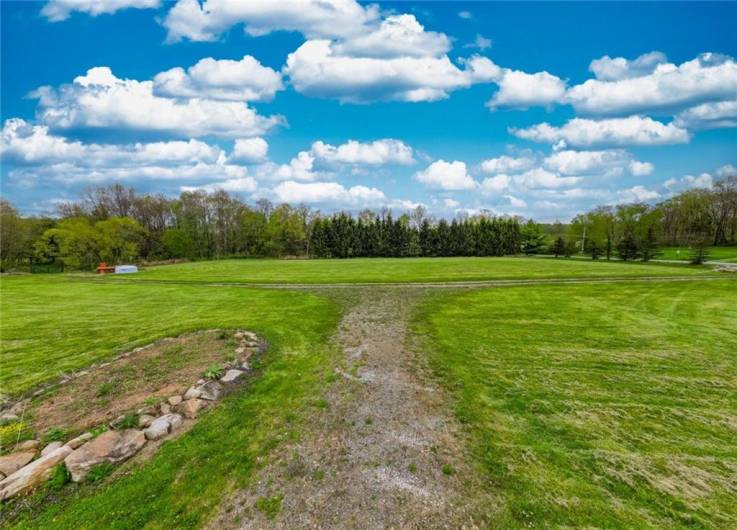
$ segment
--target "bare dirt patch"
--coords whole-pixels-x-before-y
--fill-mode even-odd
[[[463,442],[461,430],[431,377],[426,374],[422,359],[412,343],[407,327],[411,308],[423,291],[416,289],[358,289],[347,296],[357,297],[341,323],[336,339],[345,355],[326,397],[326,406],[316,412],[309,422],[310,428],[300,441],[286,448],[262,470],[253,485],[223,502],[220,513],[211,523],[211,528],[446,528],[473,527],[476,502],[468,495],[476,481],[476,475],[463,461]]]
[[[37,433],[43,433],[54,427],[61,427],[70,432],[79,431],[111,421],[122,414],[140,406],[147,400],[159,401],[173,395],[182,394],[202,373],[208,366],[214,364],[221,365],[232,357],[238,344],[231,331],[210,330],[191,333],[174,338],[163,339],[73,379],[56,390],[36,406],[32,413],[32,424]]]

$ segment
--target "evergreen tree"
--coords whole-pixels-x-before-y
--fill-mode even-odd
[[[560,256],[565,254],[566,250],[566,244],[563,238],[559,236],[555,241],[551,248],[551,252],[556,258]]]
[[[617,252],[620,258],[625,261],[632,260],[636,260],[640,255],[640,250],[634,235],[630,232],[626,232],[617,244]]]

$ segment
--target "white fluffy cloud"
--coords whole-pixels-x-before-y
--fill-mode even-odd
[[[496,81],[499,86],[499,90],[488,103],[488,107],[495,108],[500,107],[527,108],[533,106],[548,106],[560,102],[566,91],[566,83],[556,76],[544,71],[531,74],[520,71],[504,69],[500,78]]]
[[[509,188],[512,182],[512,177],[506,174],[499,174],[492,177],[488,177],[483,180],[481,184],[481,191],[487,194],[497,194]]]
[[[210,135],[229,137],[243,137],[260,135],[284,121],[280,116],[262,117],[244,103],[195,99],[179,100],[155,96],[152,82],[117,78],[107,66],[89,69],[86,75],[75,78],[73,83],[58,88],[42,87],[33,93],[39,100],[37,114],[40,121],[56,129],[91,128],[114,128],[158,132],[181,136],[196,137]]]
[[[626,170],[634,176],[643,176],[651,173],[654,168],[650,163],[633,160],[631,154],[621,149],[585,151],[563,150],[557,151],[545,158],[544,163],[547,168],[564,175],[600,174],[613,175],[620,175]]]
[[[686,143],[690,140],[688,132],[672,123],[665,124],[648,117],[630,116],[631,117],[599,120],[576,118],[570,120],[561,127],[556,127],[546,123],[541,123],[525,129],[510,128],[510,132],[519,138],[564,146],[580,147],[644,145],[664,145]]]
[[[319,141],[312,144],[311,153],[314,157],[329,163],[335,163],[369,165],[375,166],[389,164],[409,165],[414,163],[413,152],[412,148],[400,140],[390,139],[383,139],[364,143],[352,140],[340,145],[335,146]]]
[[[617,192],[617,202],[648,202],[660,198],[661,194],[655,190],[649,189],[640,185],[638,185],[627,189],[621,190]]]
[[[733,100],[708,103],[704,103],[685,110],[676,115],[674,122],[677,126],[693,130],[700,129],[707,129],[737,127],[737,99]]]
[[[704,172],[699,175],[687,175],[679,179],[672,178],[665,181],[663,185],[671,192],[676,193],[690,189],[699,188],[712,188],[714,180],[712,175],[706,172]]]
[[[476,34],[475,40],[471,42],[464,45],[464,48],[474,48],[478,49],[482,51],[491,48],[492,44],[491,39],[485,37],[480,34]]]
[[[450,39],[444,34],[425,30],[423,26],[418,22],[414,15],[404,14],[389,16],[380,23],[379,27],[367,32],[338,42],[335,46],[335,54],[345,56],[382,58],[401,57],[416,57],[439,56],[449,51],[451,47]]]
[[[432,188],[446,190],[466,190],[475,188],[477,184],[469,174],[465,163],[460,161],[447,162],[443,160],[437,160],[425,169],[416,173],[414,177],[416,180]]]
[[[623,72],[611,73],[611,59],[605,68],[600,64],[595,67],[600,72],[607,70],[606,79],[592,79],[573,87],[567,92],[566,100],[571,103],[578,112],[597,115],[612,114],[625,114],[643,112],[666,112],[706,102],[733,99],[737,89],[737,63],[733,58],[711,53],[705,53],[692,60],[677,66],[671,63],[656,63],[651,73],[637,76],[633,69],[633,65],[623,64]]]
[[[153,79],[155,95],[169,97],[198,98],[235,101],[270,101],[278,90],[283,89],[281,74],[268,67],[263,66],[258,60],[247,54],[240,60],[216,60],[212,58],[202,59],[186,70],[178,67],[157,74]]]
[[[11,162],[10,177],[17,181],[44,179],[73,183],[96,182],[122,180],[190,180],[241,179],[246,177],[246,168],[228,163],[224,152],[219,148],[197,140],[123,144],[124,145],[87,143],[52,135],[47,126],[33,125],[21,119],[16,118],[5,121],[0,142],[0,153],[4,162]]]
[[[203,190],[210,193],[218,190],[222,190],[233,193],[238,193],[242,192],[249,193],[255,192],[258,188],[258,183],[253,177],[240,177],[238,178],[232,178],[219,182],[198,186],[182,186],[180,190],[185,191]]]
[[[261,161],[266,158],[268,151],[268,143],[263,138],[257,137],[252,138],[240,139],[235,140],[231,158],[235,160],[250,161]]]
[[[186,38],[195,41],[212,41],[233,26],[242,24],[249,35],[258,36],[281,30],[299,32],[310,38],[336,37],[354,35],[362,32],[367,25],[377,20],[379,14],[377,6],[371,5],[364,7],[353,0],[260,0],[237,1],[227,0],[205,0],[202,4],[197,0],[179,0],[168,13],[163,22],[168,31],[168,41],[173,42]]]
[[[481,164],[482,171],[492,174],[499,173],[513,173],[530,169],[536,164],[536,160],[534,158],[525,156],[516,158],[505,155],[499,157],[485,160]]]
[[[581,181],[582,177],[564,177],[543,168],[535,168],[522,174],[512,177],[513,183],[520,188],[525,189],[552,188],[558,188],[573,185]]]
[[[288,56],[284,72],[290,76],[290,81],[296,90],[308,96],[339,99],[339,101],[357,103],[386,100],[393,100],[413,102],[443,99],[453,90],[470,86],[475,83],[492,80],[498,73],[498,68],[488,59],[477,56],[466,61],[462,70],[445,55],[438,57],[427,56],[423,57],[402,56],[383,59],[372,57],[357,57],[337,54],[334,43],[328,40],[309,40]]]
[[[720,178],[737,175],[737,167],[731,164],[727,164],[718,168],[715,172],[716,176]]]
[[[279,184],[273,189],[274,194],[279,201],[295,204],[301,203],[316,204],[333,203],[353,205],[380,204],[386,201],[386,197],[381,190],[360,185],[347,188],[337,182],[320,182],[304,183],[292,181],[287,181]]]
[[[123,9],[134,8],[142,9],[151,8],[157,8],[160,4],[160,0],[50,0],[44,6],[41,11],[42,15],[52,22],[57,22],[65,20],[74,12],[85,13],[92,16],[97,16],[103,14],[111,14]]]
[[[608,55],[598,59],[594,60],[590,63],[589,70],[594,74],[596,78],[602,81],[614,81],[618,80],[644,76],[652,73],[658,65],[667,62],[667,57],[662,52],[654,51],[642,55],[633,60],[629,60],[622,57],[612,58]]]

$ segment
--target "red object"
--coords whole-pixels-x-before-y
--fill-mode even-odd
[[[97,268],[98,275],[99,274],[114,273],[115,271],[115,267],[113,266],[108,266],[106,262],[101,262]]]

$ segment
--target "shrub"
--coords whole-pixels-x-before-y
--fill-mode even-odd
[[[223,368],[218,365],[214,364],[207,367],[203,373],[203,377],[207,379],[219,379],[223,374]]]

